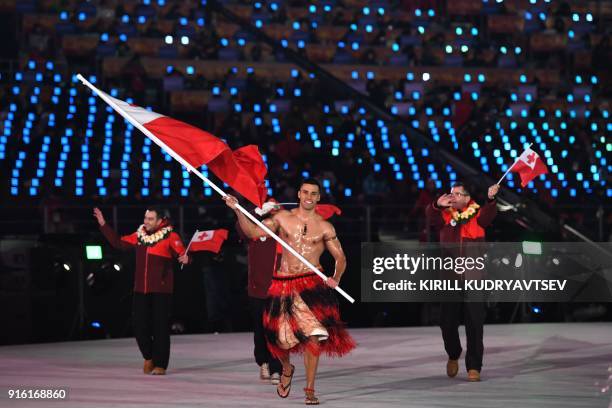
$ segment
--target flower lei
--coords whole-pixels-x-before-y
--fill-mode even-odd
[[[164,239],[167,238],[172,231],[173,230],[172,226],[167,226],[160,229],[152,234],[147,234],[143,224],[138,228],[137,233],[137,239],[139,244],[146,246],[151,246]]]
[[[480,207],[477,203],[471,202],[466,209],[461,212],[453,208],[448,209],[449,213],[450,211],[451,219],[450,224],[453,226],[465,224],[471,219],[476,216]]]

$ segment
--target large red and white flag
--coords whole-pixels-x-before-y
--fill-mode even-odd
[[[224,229],[217,229],[219,230],[197,231],[195,232],[188,246],[188,251],[208,251],[216,253],[220,253],[219,252],[223,243],[228,238],[228,230]]]
[[[548,170],[540,156],[529,147],[519,156],[519,157],[511,169],[512,172],[518,173],[521,179],[521,186],[524,187],[533,179],[542,174],[547,174]]]
[[[128,120],[140,124],[187,162],[195,168],[205,165],[220,179],[258,207],[264,203],[267,195],[265,180],[267,169],[262,157],[256,145],[248,145],[233,151],[229,147],[224,141],[209,133],[188,124],[112,97],[99,90],[95,91],[103,94],[119,107],[126,115]]]

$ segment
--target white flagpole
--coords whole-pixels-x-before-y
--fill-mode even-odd
[[[187,254],[193,241],[197,235],[199,231],[199,230],[196,229],[196,231],[192,237],[192,238],[189,243],[186,249],[184,254]],[[181,268],[180,269],[182,270],[184,266],[184,264],[181,264]]]
[[[499,180],[496,184],[499,185],[502,181],[516,164],[517,164],[520,158],[520,155],[515,161],[508,169],[504,174]],[[524,153],[524,151],[532,146],[532,143],[530,143],[523,151]],[[521,154],[522,156],[522,153]]]
[[[188,171],[192,172],[206,183],[224,198],[227,194],[199,171],[180,156],[141,124],[137,122],[119,106],[103,92],[98,89],[88,81],[81,75],[81,74],[77,74],[77,77],[82,83],[93,91],[131,124],[142,132],[171,156],[185,167]],[[239,204],[236,204],[236,208],[266,233],[275,239],[282,246],[326,282],[328,277],[320,271],[293,248],[288,244]],[[350,302],[354,304],[355,300],[351,296],[338,286],[334,288]]]

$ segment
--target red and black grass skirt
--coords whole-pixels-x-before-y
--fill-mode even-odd
[[[339,357],[348,353],[356,347],[356,343],[345,328],[345,324],[341,321],[337,299],[332,289],[325,284],[322,279],[312,272],[290,276],[280,276],[274,275],[268,293],[269,298],[265,308],[263,317],[264,331],[268,349],[277,359],[290,353],[303,353],[306,349],[317,355],[324,353],[331,357]],[[316,336],[320,339],[318,343],[310,341],[310,336]]]

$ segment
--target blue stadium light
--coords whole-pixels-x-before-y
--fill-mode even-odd
[[[462,27],[456,27],[456,31],[455,29],[456,35],[460,35],[459,36],[463,34],[463,30]]]
[[[357,50],[359,49],[359,44],[358,42],[354,42],[351,44],[351,48],[356,51]]]
[[[277,11],[279,7],[277,3],[273,2],[269,5],[269,6],[272,11]]]
[[[478,34],[478,29],[476,27],[472,27],[471,30],[472,37],[473,36],[477,36]]]
[[[541,21],[545,21],[546,19],[547,18],[545,13],[544,12],[540,12],[539,15],[538,15]]]
[[[469,47],[466,45],[461,45],[461,52],[465,53],[469,51]]]
[[[126,14],[124,14],[121,19],[122,23],[126,24],[129,23],[129,16]]]
[[[201,17],[197,19],[196,22],[198,26],[204,26],[205,24],[205,19],[202,17]]]
[[[287,48],[288,46],[288,41],[286,39],[282,39],[281,42],[281,44],[283,48]]]
[[[195,72],[195,70],[193,66],[187,66],[186,69],[187,74],[189,75],[193,75]]]
[[[464,81],[467,82],[471,82],[472,77],[471,76],[471,75],[466,73],[464,76]]]
[[[445,49],[446,53],[451,54],[453,50],[453,47],[450,45],[446,45]]]
[[[505,46],[501,46],[500,48],[500,52],[503,54],[507,54],[507,47]]]
[[[257,19],[255,22],[255,26],[258,28],[261,28],[263,25],[263,23],[261,19]]]
[[[300,23],[298,21],[294,21],[292,24],[293,29],[295,30],[299,30],[300,28]]]
[[[227,47],[229,45],[229,41],[225,38],[221,38],[220,42],[223,47]]]
[[[184,45],[188,45],[189,43],[189,37],[185,36],[181,36],[181,44]],[[245,41],[243,40],[242,40],[243,42]],[[240,39],[239,42],[240,44]]]
[[[420,8],[416,8],[418,9],[415,9],[415,16],[420,17],[422,16],[422,12]]]
[[[586,21],[591,22],[593,21],[593,15],[591,13],[587,13],[586,16]]]
[[[417,30],[420,34],[424,34],[425,32],[425,28],[423,26],[419,26],[418,25]]]
[[[519,46],[515,47],[515,54],[517,54],[517,55],[521,53],[522,51],[521,47],[517,47]]]
[[[297,44],[298,48],[302,49],[305,48],[305,44],[304,40],[298,40]]]
[[[180,25],[185,26],[188,24],[188,21],[186,17],[181,17],[179,21],[180,23]]]
[[[580,19],[579,14],[575,13],[573,13],[572,16],[572,20],[575,22],[579,22]]]

